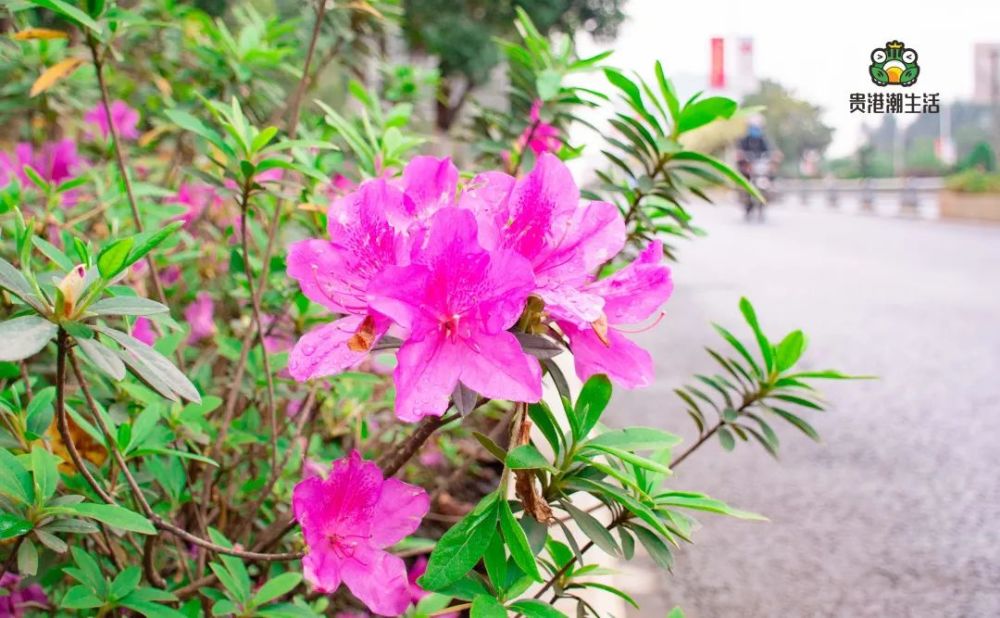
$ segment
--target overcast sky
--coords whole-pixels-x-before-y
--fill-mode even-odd
[[[710,37],[750,36],[754,38],[756,75],[774,79],[825,109],[825,120],[838,129],[829,154],[840,155],[851,151],[858,145],[862,115],[849,113],[849,93],[877,90],[867,74],[871,50],[894,38],[917,50],[921,72],[912,92],[939,92],[943,101],[971,98],[973,86],[973,44],[977,42],[1000,42],[1000,0],[910,0],[882,2],[867,0],[814,1],[790,0],[629,0],[625,10],[629,17],[617,40],[609,46],[616,50],[609,63],[651,76],[653,58],[662,60],[668,74],[708,75],[710,60]],[[582,54],[607,47],[580,40]],[[867,115],[870,125],[881,121],[877,115]],[[727,71],[733,67],[732,58],[727,57]]]

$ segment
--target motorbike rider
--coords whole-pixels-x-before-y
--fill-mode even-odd
[[[764,121],[762,116],[756,114],[749,119],[746,134],[737,142],[737,170],[762,193],[768,188],[773,180],[772,158],[770,145],[764,133]],[[749,192],[744,192],[743,199],[747,219],[751,219],[754,209],[758,209],[759,218],[763,221],[763,203],[756,199]]]

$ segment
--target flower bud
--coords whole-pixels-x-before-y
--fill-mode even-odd
[[[84,265],[80,264],[72,268],[71,270],[57,286],[62,296],[63,305],[60,314],[65,317],[71,316],[74,312],[77,303],[85,287],[86,269]]]

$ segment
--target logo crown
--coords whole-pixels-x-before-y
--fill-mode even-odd
[[[903,43],[898,41],[887,42],[887,47],[891,49],[898,49],[904,47]]]

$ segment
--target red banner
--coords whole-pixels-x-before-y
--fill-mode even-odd
[[[713,37],[711,40],[711,65],[709,85],[710,88],[721,89],[725,87],[724,51],[724,39],[720,37]]]

